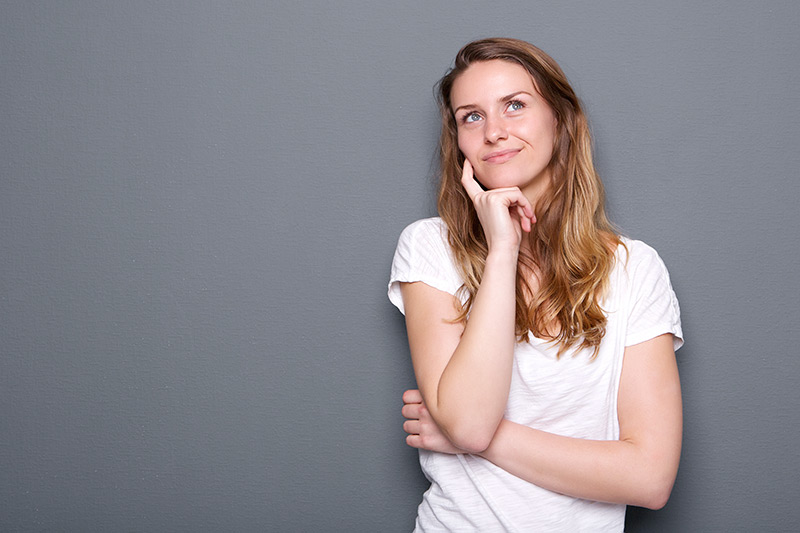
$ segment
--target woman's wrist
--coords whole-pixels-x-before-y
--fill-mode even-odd
[[[489,250],[486,260],[486,268],[495,268],[512,267],[516,271],[519,254],[519,247],[514,248],[509,246],[507,247],[495,247]]]

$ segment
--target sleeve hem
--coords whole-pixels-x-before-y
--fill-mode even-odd
[[[410,279],[406,277],[400,277],[392,279],[389,283],[388,288],[388,296],[390,301],[405,315],[404,305],[400,288],[400,283],[406,283],[421,282],[433,288],[451,295],[455,297],[458,288],[453,288],[452,284],[445,280],[431,276],[420,275]]]
[[[684,345],[683,335],[680,326],[665,324],[658,324],[647,329],[627,336],[625,343],[626,347],[641,343],[663,334],[669,333],[673,335],[673,347],[676,351]]]

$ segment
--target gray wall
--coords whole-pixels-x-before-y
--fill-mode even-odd
[[[800,520],[800,439],[798,229],[800,121],[800,3],[792,1],[411,3],[335,2],[246,2],[3,2],[0,31],[0,531],[409,531],[425,483],[401,430],[400,395],[413,384],[402,317],[385,299],[385,284],[396,238],[407,222],[433,214],[432,164],[437,124],[431,90],[461,45],[475,38],[502,34],[530,40],[551,53],[563,66],[588,108],[612,216],[627,234],[656,246],[670,269],[682,307],[687,346],[678,353],[685,398],[685,443],[681,468],[670,504],[662,512],[629,511],[629,531],[790,531]]]

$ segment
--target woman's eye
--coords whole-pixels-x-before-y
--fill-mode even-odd
[[[509,111],[517,111],[523,108],[524,104],[520,101],[514,100],[516,101],[511,101],[508,106]]]
[[[463,117],[463,122],[468,123],[476,122],[477,121],[481,118],[479,114],[474,112],[468,114]]]

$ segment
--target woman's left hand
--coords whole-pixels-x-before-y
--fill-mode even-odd
[[[403,425],[403,429],[409,434],[406,438],[406,443],[412,447],[436,452],[452,454],[462,454],[466,452],[454,446],[445,436],[434,421],[424,403],[421,393],[417,389],[406,390],[403,396],[403,403],[402,413],[406,420]]]

